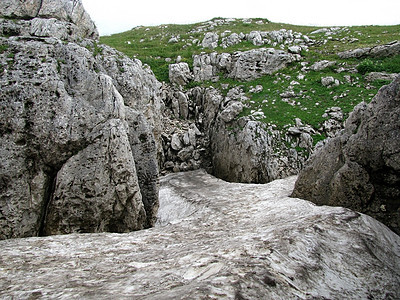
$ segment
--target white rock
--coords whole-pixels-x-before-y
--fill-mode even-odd
[[[124,234],[74,234],[70,235],[0,241],[0,250],[2,257],[2,279],[8,287],[0,290],[0,298],[15,298],[26,299],[41,296],[52,298],[84,298],[88,296],[98,299],[200,299],[206,296],[217,299],[253,299],[305,299],[309,298],[342,299],[383,299],[389,295],[395,299],[399,299],[400,238],[386,227],[368,216],[338,207],[317,206],[307,201],[290,197],[296,176],[262,185],[228,183],[208,175],[203,171],[169,174],[161,179],[159,221],[159,228]],[[70,284],[66,287],[66,278]]]
[[[202,42],[202,46],[203,48],[207,48],[214,49],[214,48],[218,47],[218,42],[219,38],[218,34],[211,32],[207,32]]]
[[[190,80],[192,80],[193,76],[191,72],[187,63],[180,62],[178,63],[169,65],[169,78],[171,83],[183,86],[187,84]]]
[[[176,151],[178,151],[182,149],[183,147],[180,137],[181,136],[177,133],[175,133],[172,135],[171,142],[171,148]]]

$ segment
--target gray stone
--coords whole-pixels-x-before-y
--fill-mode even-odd
[[[171,37],[168,42],[169,43],[178,43],[179,41],[180,40],[176,37]]]
[[[400,110],[400,76],[390,85],[383,87],[369,104],[362,103],[357,106],[347,120],[343,131],[336,137],[327,141],[325,145],[313,154],[303,171],[301,172],[292,196],[301,197],[321,205],[344,206],[370,215],[384,223],[397,233],[400,234],[400,218],[399,214],[400,198],[400,155],[398,150],[400,146],[400,125],[399,120]]]
[[[189,160],[193,155],[194,147],[192,146],[188,146],[190,147],[183,148],[180,152],[179,150],[178,156],[180,160],[184,162]]]
[[[297,46],[292,46],[288,47],[288,52],[294,54],[301,54],[302,48],[303,47]]]
[[[193,58],[194,59],[193,66],[194,80],[198,82],[201,81],[205,81],[210,80],[217,75],[218,71],[215,62],[211,63],[211,55],[209,54],[202,54],[198,55],[194,55]]]
[[[183,92],[179,92],[178,91],[177,96],[179,107],[179,114],[180,118],[185,119],[187,119],[189,114],[188,101],[187,97]]]
[[[236,116],[242,112],[243,108],[244,108],[242,102],[232,101],[221,111],[220,116],[220,117],[224,122],[228,123],[232,121]]]
[[[218,42],[219,38],[218,34],[211,32],[207,32],[209,33],[206,33],[204,38],[202,42],[202,47],[204,48],[208,48],[213,49],[217,47],[218,47]]]
[[[400,238],[380,223],[370,217],[339,207],[318,207],[307,201],[288,197],[294,185],[295,176],[263,185],[235,184],[222,181],[200,171],[172,174],[161,178],[159,223],[157,228],[122,234],[103,233],[99,234],[70,235],[0,241],[1,264],[0,299],[50,298],[77,299],[93,298],[100,299],[201,299],[206,297],[214,299],[365,299],[369,297],[374,299],[399,298]]]
[[[221,44],[223,48],[226,48],[240,43],[241,41],[242,43],[242,39],[237,33],[233,33],[227,37],[222,39],[222,43]]]
[[[321,80],[321,84],[326,87],[328,87],[339,86],[340,84],[339,80],[338,80],[331,76],[326,76],[328,77],[322,77]]]
[[[18,19],[29,19],[40,18],[45,19],[54,18],[60,21],[71,23],[75,25],[79,28],[79,32],[76,33],[79,37],[84,38],[98,39],[98,33],[94,23],[83,7],[81,0],[46,0],[38,1],[40,0],[23,1],[23,2],[15,0],[2,0],[0,3],[0,16],[3,17]],[[50,23],[47,22],[46,28],[49,25],[54,28],[54,22]]]
[[[398,41],[394,41],[390,43],[389,43],[368,48],[364,48],[346,51],[344,52],[338,53],[338,56],[343,59],[353,58],[372,57],[388,57],[398,55],[400,54],[400,42]]]
[[[400,74],[392,74],[384,72],[370,72],[372,73],[368,73],[365,77],[366,81],[371,82],[378,80],[383,80],[392,81]]]
[[[260,46],[264,45],[264,42],[262,37],[259,31],[251,31],[247,37],[247,39],[248,41],[254,43],[252,44],[256,46]]]
[[[310,68],[311,70],[316,71],[320,71],[332,66],[334,66],[336,63],[336,61],[333,61],[324,60],[314,63]]]
[[[194,55],[193,72],[195,81],[202,81],[211,80],[217,76],[220,72],[225,73],[225,76],[238,80],[249,81],[265,75],[269,75],[285,67],[290,63],[297,60],[299,58],[294,55],[281,50],[277,50],[272,48],[262,48],[241,52],[236,52],[232,55],[225,53],[219,54],[215,52],[210,54],[206,54]]]
[[[7,66],[0,79],[1,120],[0,125],[0,153],[5,159],[0,163],[0,188],[0,239],[74,232],[90,232],[109,231],[124,232],[149,227],[154,224],[158,205],[158,165],[157,158],[162,148],[158,140],[160,133],[160,84],[151,72],[137,60],[131,60],[115,50],[84,37],[95,38],[93,23],[83,9],[80,1],[1,1],[0,11],[3,16],[17,18],[14,24],[21,36],[14,36],[8,39],[0,37],[1,43],[7,43],[8,47],[0,57],[0,63]],[[11,52],[14,58],[11,64],[6,61]],[[65,27],[73,30],[66,36]],[[57,36],[47,37],[55,32]],[[40,10],[33,13],[35,7]]]
[[[296,57],[284,51],[271,48],[262,48],[260,49],[255,49],[242,52],[236,52],[232,58],[232,70],[227,76],[236,80],[240,80],[249,81],[260,77],[264,75],[269,75],[285,67],[290,63],[296,60]]]
[[[190,80],[192,80],[193,76],[191,72],[187,63],[180,62],[178,63],[169,65],[169,78],[171,83],[183,86],[187,84]]]
[[[178,133],[174,133],[171,138],[171,148],[176,151],[178,151],[182,149],[183,147],[182,142]]]

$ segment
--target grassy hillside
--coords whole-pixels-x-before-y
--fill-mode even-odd
[[[384,71],[392,73],[400,73],[400,56],[381,59],[339,59],[337,53],[347,50],[374,46],[400,39],[400,25],[390,26],[361,26],[328,28],[272,23],[265,19],[227,19],[217,18],[206,22],[187,25],[177,25],[171,24],[152,27],[137,27],[127,32],[101,37],[100,41],[117,49],[131,57],[137,58],[150,65],[158,80],[168,82],[168,65],[175,62],[178,56],[192,68],[194,55],[203,52],[227,52],[242,51],[261,47],[246,41],[226,48],[220,46],[213,50],[202,48],[201,43],[206,32],[215,32],[220,36],[238,33],[248,34],[252,31],[272,31],[284,29],[305,35],[314,41],[306,51],[302,51],[302,60],[295,63],[271,76],[265,76],[251,82],[240,82],[224,78],[217,82],[193,83],[189,85],[211,85],[224,89],[240,85],[250,98],[242,115],[249,115],[259,112],[264,113],[257,119],[270,124],[274,124],[279,128],[284,128],[294,123],[296,117],[318,129],[324,120],[322,116],[327,108],[339,105],[346,115],[361,101],[370,101],[380,87],[388,82],[384,81],[366,82],[364,74],[373,71]],[[320,71],[304,70],[304,67],[310,66],[314,63],[322,60],[336,61],[335,65]],[[340,85],[328,88],[321,84],[321,78],[331,76],[340,81]],[[291,103],[282,101],[282,94],[288,91],[292,92]],[[259,93],[250,93],[251,88],[262,84],[263,91]],[[272,44],[260,46],[286,49],[284,45]],[[324,137],[315,136],[316,140]]]

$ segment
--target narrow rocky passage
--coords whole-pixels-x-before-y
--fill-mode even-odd
[[[199,170],[190,172],[170,174],[161,179],[159,220],[156,228],[124,234],[78,234],[0,241],[0,298],[26,299],[30,297],[66,299],[105,299],[109,298],[130,299],[310,299],[316,298],[339,299],[395,299],[400,297],[400,238],[383,225],[370,217],[343,208],[319,207],[307,201],[287,197],[292,191],[296,176],[262,185],[227,183]]]

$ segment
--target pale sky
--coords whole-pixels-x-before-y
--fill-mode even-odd
[[[215,17],[252,18],[266,18],[271,21],[301,25],[341,26],[346,25],[391,25],[400,24],[400,0],[306,0],[245,0],[241,1],[225,0],[202,0],[196,1],[182,0],[82,0],[84,6],[95,22],[101,35],[123,32],[140,25],[147,26],[165,24],[185,24],[206,21]]]

